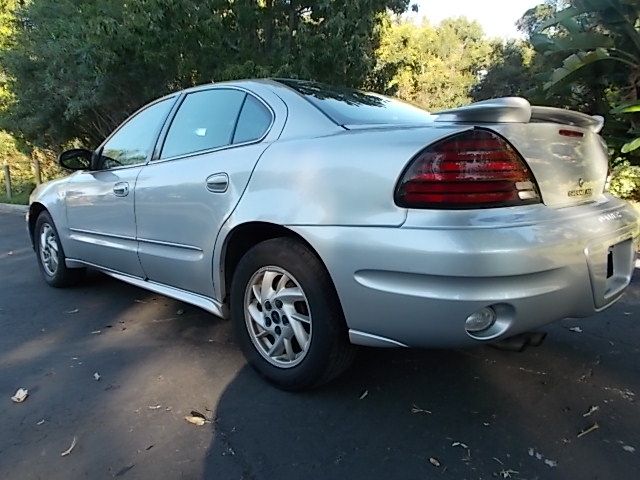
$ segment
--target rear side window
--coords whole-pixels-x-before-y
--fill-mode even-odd
[[[173,120],[166,137],[160,158],[168,158],[213,149],[231,144],[234,131],[238,117],[246,96],[244,92],[232,89],[211,89],[191,93],[186,96]]]
[[[234,144],[252,141],[260,139],[267,131],[272,121],[272,116],[270,111],[258,100],[251,95],[247,95],[246,99],[241,112],[237,125],[233,141]]]
[[[364,125],[387,124],[410,125],[431,123],[434,117],[424,110],[415,106],[390,97],[341,87],[335,87],[316,82],[284,79],[278,79],[277,81],[295,90],[332,120],[339,125]]]

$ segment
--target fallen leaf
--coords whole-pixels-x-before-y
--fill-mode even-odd
[[[76,445],[77,438],[74,436],[71,444],[69,448],[63,452],[61,453],[61,457],[64,457],[70,454],[75,447]]]
[[[619,395],[624,399],[629,401],[632,402],[634,401],[635,393],[627,389],[622,390],[618,388],[612,387],[604,387],[602,388],[606,391],[610,391]]]
[[[633,446],[625,445],[621,448],[623,448],[623,450],[628,452],[633,453],[635,452],[635,448]]]
[[[593,368],[589,368],[589,370],[578,379],[578,381],[583,382],[587,381],[589,378],[593,377]]]
[[[414,404],[411,409],[411,413],[414,414],[420,413],[431,414],[432,412],[428,410],[423,409]]]
[[[204,418],[196,416],[195,416],[188,415],[184,417],[185,420],[190,423],[198,426],[202,426],[207,422]]]
[[[581,431],[577,436],[577,438],[580,438],[600,428],[597,422],[590,427],[585,430]]]
[[[14,396],[11,397],[11,400],[16,403],[22,403],[27,398],[28,394],[28,390],[23,388],[19,388],[16,392]]]
[[[192,416],[199,417],[205,420],[206,421],[208,421],[207,417],[203,414],[197,411],[191,411],[190,413]]]
[[[585,414],[584,412],[583,417],[587,417],[599,410],[599,406],[591,406],[589,410]]]
[[[365,390],[360,396],[359,399],[362,400],[366,397],[367,397],[369,392],[367,391],[369,390]]]
[[[534,457],[538,460],[542,461],[548,466],[552,468],[556,468],[558,464],[557,461],[549,459],[545,459],[544,455],[542,453],[535,451],[535,449],[530,447],[529,449],[528,447],[528,455],[532,457]]]
[[[520,471],[516,471],[511,469],[506,469],[508,470],[501,470],[498,474],[501,478],[506,479],[512,478],[512,474],[518,475]]]
[[[434,458],[435,457],[431,457],[430,456],[429,461],[432,465],[436,467],[440,467],[441,465],[441,464],[438,459]]]
[[[79,310],[80,309],[76,308],[71,310],[65,312],[65,313],[70,314],[74,314],[79,312]]]
[[[100,373],[95,372],[93,376],[96,381],[99,381],[101,378],[102,377],[98,374]]]
[[[581,327],[575,326],[577,327],[572,327],[568,329],[571,331],[577,333],[583,333],[583,329],[582,331]]]

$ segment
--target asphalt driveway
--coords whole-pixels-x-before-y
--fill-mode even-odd
[[[317,391],[300,394],[283,393],[267,385],[248,368],[233,341],[229,323],[197,309],[92,272],[82,286],[65,290],[49,288],[40,278],[33,253],[27,241],[22,214],[0,212],[0,479],[150,478],[275,479],[391,478],[512,479],[636,479],[640,468],[640,286],[639,275],[624,298],[612,308],[592,319],[564,321],[546,328],[549,337],[543,345],[518,354],[487,348],[439,351],[363,350],[354,367],[337,382]],[[211,421],[199,427],[184,420],[193,410],[201,413]],[[25,403],[15,404],[9,399],[20,386],[30,390]],[[67,456],[60,456],[76,438],[76,445]]]

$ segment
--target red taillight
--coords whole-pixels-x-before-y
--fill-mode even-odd
[[[539,203],[540,199],[533,176],[520,156],[503,138],[491,131],[478,129],[457,134],[440,141],[426,148],[411,162],[398,185],[396,192],[396,203],[400,206],[411,208],[481,208]]]

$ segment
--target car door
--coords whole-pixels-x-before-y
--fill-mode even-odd
[[[69,256],[76,259],[120,272],[142,277],[143,273],[137,254],[136,228],[134,210],[135,184],[142,167],[150,156],[160,131],[176,98],[170,97],[156,102],[140,110],[123,123],[96,151],[91,171],[81,171],[71,177],[66,186],[65,204],[69,229]]]
[[[186,94],[168,128],[158,157],[143,168],[136,185],[136,220],[138,229],[139,257],[145,273],[149,280],[214,298],[212,263],[214,244],[219,230],[238,202],[256,163],[269,143],[262,142],[275,119],[271,109],[262,101],[244,90],[228,87],[215,87]]]

